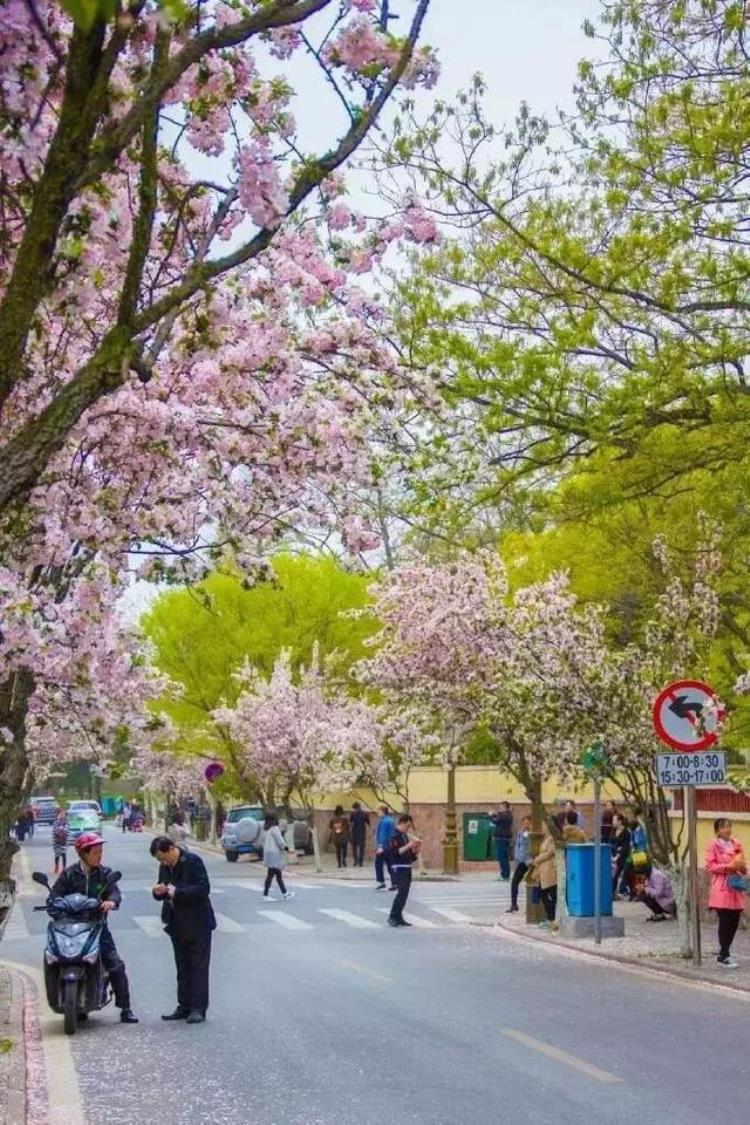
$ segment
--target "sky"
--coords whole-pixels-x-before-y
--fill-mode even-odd
[[[464,85],[475,71],[481,72],[488,83],[489,102],[496,125],[512,119],[521,101],[526,100],[533,111],[553,114],[558,106],[572,107],[571,87],[575,78],[577,61],[592,51],[592,44],[581,31],[584,19],[597,17],[598,0],[431,0],[424,39],[438,49],[442,70],[435,93],[446,98]]]
[[[449,99],[478,71],[483,74],[488,86],[486,104],[496,127],[513,120],[521,102],[526,101],[532,111],[553,117],[558,108],[573,109],[572,89],[579,59],[594,52],[594,45],[581,32],[584,19],[597,16],[598,0],[432,0],[422,40],[437,49],[442,72],[435,88],[418,96],[418,102],[426,111],[433,97]],[[291,79],[301,98],[295,102],[294,110],[306,148],[325,146],[332,138],[331,114],[341,108],[321,88],[319,75],[300,69]],[[126,619],[132,621],[147,607],[155,588],[139,581],[131,586],[120,605]],[[406,14],[412,8],[413,0],[400,0],[400,7]],[[215,175],[215,160],[205,173]]]

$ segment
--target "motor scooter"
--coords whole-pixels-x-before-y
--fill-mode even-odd
[[[52,1010],[64,1016],[64,1030],[67,1035],[75,1034],[79,1018],[85,1019],[90,1012],[102,1009],[111,999],[108,973],[101,958],[101,937],[105,923],[101,908],[102,899],[122,877],[122,872],[113,872],[97,898],[78,893],[53,897],[46,873],[33,872],[33,880],[46,888],[50,892],[45,905],[33,908],[38,911],[45,910],[50,918],[44,955],[44,975],[48,1003]]]

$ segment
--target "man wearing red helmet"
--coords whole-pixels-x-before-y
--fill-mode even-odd
[[[111,869],[101,864],[104,839],[94,832],[83,832],[75,841],[74,845],[80,861],[66,868],[53,885],[51,895],[58,896],[78,893],[98,899],[111,877]],[[101,909],[104,914],[104,924],[101,936],[100,946],[103,964],[108,971],[114,993],[116,1006],[121,1009],[120,1022],[131,1024],[139,1022],[131,1009],[129,985],[125,965],[119,955],[107,923],[109,913],[120,906],[121,894],[117,884],[113,884],[107,891],[101,903]]]

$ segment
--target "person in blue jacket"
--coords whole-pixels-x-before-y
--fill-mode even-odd
[[[395,819],[386,805],[381,805],[378,810],[380,817],[377,825],[376,834],[375,869],[376,889],[380,890],[387,889],[384,877],[384,865],[387,867],[390,885],[390,890],[396,890],[392,868],[392,862],[390,854],[390,842],[396,831]]]

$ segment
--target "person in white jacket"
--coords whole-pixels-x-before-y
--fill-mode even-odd
[[[271,886],[275,877],[284,899],[288,899],[294,896],[294,892],[287,890],[282,877],[282,870],[286,862],[286,853],[288,849],[280,828],[278,818],[273,814],[268,814],[264,822],[265,834],[263,848],[263,861],[267,869],[263,895],[264,899],[269,899]]]

